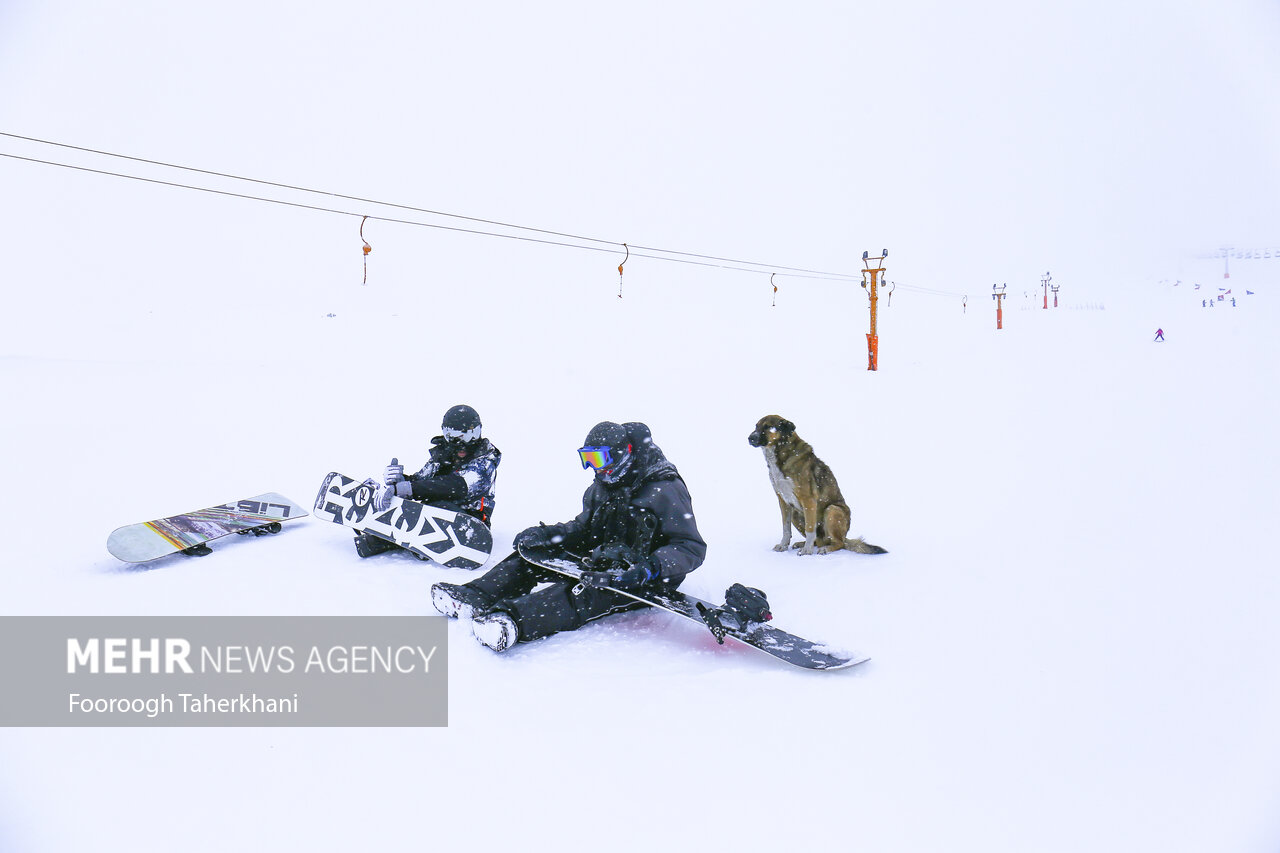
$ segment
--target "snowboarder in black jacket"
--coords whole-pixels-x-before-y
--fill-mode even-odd
[[[578,581],[525,561],[516,550],[478,580],[462,585],[439,583],[432,586],[433,605],[445,616],[470,618],[475,638],[499,652],[519,641],[529,641],[580,627],[586,622],[643,604],[604,587],[629,590],[653,586],[675,587],[705,560],[706,545],[698,531],[689,492],[678,471],[653,442],[649,428],[644,424],[603,422],[592,428],[579,452],[583,467],[594,469],[593,481],[584,494],[582,511],[574,518],[561,524],[532,526],[515,537],[516,548],[555,544],[588,557],[584,562],[583,589],[574,594]]]
[[[488,526],[494,510],[497,468],[501,460],[501,452],[488,439],[481,437],[482,423],[475,409],[467,405],[456,405],[447,410],[442,419],[441,434],[432,438],[428,462],[416,473],[406,476],[402,465],[394,460],[385,468],[382,485],[369,480],[365,482],[377,489],[374,500],[375,510],[384,511],[395,496],[467,513]],[[354,545],[359,556],[366,557],[400,547],[374,536],[357,532]]]

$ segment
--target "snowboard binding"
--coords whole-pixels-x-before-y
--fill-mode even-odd
[[[719,607],[709,607],[699,602],[697,608],[703,620],[716,639],[718,644],[723,644],[725,636],[732,631],[748,631],[752,624],[757,624],[773,620],[766,594],[759,589],[748,587],[740,583],[735,583],[726,592],[725,606]]]
[[[278,522],[273,522],[257,527],[236,531],[240,535],[247,535],[260,536],[279,533],[283,526]]]

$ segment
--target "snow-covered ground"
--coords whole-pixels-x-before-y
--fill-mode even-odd
[[[1034,9],[1011,3],[649,3],[624,9],[564,0],[535,4],[144,3],[131,5],[0,3],[0,132],[207,169],[193,173],[0,135],[0,446],[5,447],[0,614],[430,614],[429,585],[471,577],[394,554],[358,560],[346,530],[311,517],[272,537],[215,542],[213,556],[125,566],[104,549],[116,526],[273,490],[309,503],[326,471],[376,475],[392,456],[416,466],[448,405],[470,402],[503,452],[494,535],[499,556],[524,526],[573,516],[588,480],[574,452],[594,422],[643,420],[687,481],[710,554],[684,588],[715,601],[734,580],[767,590],[780,627],[872,656],[846,673],[800,672],[654,611],[628,613],[496,656],[450,624],[450,726],[432,729],[0,729],[0,852],[646,849],[1274,853],[1280,846],[1280,579],[1270,545],[1277,512],[1280,258],[1205,259],[1218,246],[1253,246],[1278,255],[1275,8],[1248,0],[1213,4],[1099,0]],[[886,556],[776,554],[778,515],[761,454],[746,438],[766,413],[786,415],[837,474],[859,535],[890,550]],[[867,297],[854,283],[770,274],[652,260],[643,245],[855,275],[861,253],[887,247],[893,297],[880,300],[880,370],[866,371]],[[560,237],[218,177],[208,170],[609,240],[584,251],[393,222]],[[1008,282],[1003,330],[996,331],[991,283]],[[1061,287],[1059,309],[1040,309],[1044,271]],[[1239,300],[1201,307],[1222,286]]]
[[[308,502],[326,470],[375,473],[391,455],[416,461],[448,404],[471,401],[504,454],[495,535],[500,553],[523,526],[571,517],[587,481],[573,450],[597,419],[644,419],[688,480],[710,555],[685,588],[714,600],[736,579],[768,590],[779,625],[874,657],[856,670],[821,675],[793,670],[654,611],[626,614],[497,656],[450,626],[450,727],[430,730],[9,730],[1,733],[4,850],[398,849],[419,844],[538,841],[535,849],[579,849],[624,834],[627,849],[683,838],[730,845],[897,850],[1268,850],[1279,844],[1280,744],[1279,578],[1269,555],[1277,464],[1275,289],[1268,281],[1238,307],[1201,308],[1188,286],[1126,282],[1132,297],[1040,310],[1038,297],[1011,304],[997,332],[993,306],[901,293],[881,313],[880,371],[865,370],[864,312],[853,287],[705,303],[684,293],[675,277],[637,277],[620,301],[609,284],[543,293],[523,311],[495,310],[473,364],[431,356],[413,336],[431,325],[439,291],[379,280],[331,305],[313,296],[244,311],[216,303],[175,328],[194,300],[107,315],[80,303],[61,308],[70,336],[36,333],[0,361],[10,411],[3,426],[13,487],[3,497],[8,542],[1,598],[6,614],[429,614],[429,584],[468,576],[395,555],[357,560],[345,530],[310,518],[267,540],[217,542],[214,556],[127,567],[105,553],[104,538],[117,525],[272,489]],[[884,557],[776,554],[777,515],[760,452],[745,442],[755,420],[770,411],[787,415],[835,471],[854,510],[854,531],[890,549]],[[39,493],[78,499],[74,524],[38,527],[28,509]],[[471,298],[506,299],[505,285],[476,285]]]

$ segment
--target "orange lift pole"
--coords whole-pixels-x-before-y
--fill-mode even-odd
[[[870,257],[869,252],[864,251],[863,256],[864,266],[862,288],[868,289],[867,278],[870,274],[869,296],[870,300],[870,331],[867,336],[868,350],[868,370],[874,371],[878,370],[878,338],[876,325],[877,321],[877,304],[878,300],[877,289],[879,278],[885,271],[882,262],[887,256],[887,249],[883,249],[880,257],[874,258]],[[873,269],[869,263],[874,260],[882,263]]]
[[[993,297],[996,301],[997,305],[997,329],[1002,329],[1002,300],[1006,295],[1005,290],[1007,286],[1003,284],[998,286],[993,284]]]

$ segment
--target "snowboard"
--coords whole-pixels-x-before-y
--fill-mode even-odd
[[[307,510],[278,493],[268,493],[249,498],[182,514],[120,527],[108,535],[107,546],[109,552],[120,560],[133,563],[146,562],[182,551],[199,556],[212,553],[206,542],[234,533],[259,535],[279,533],[281,522],[307,516]]]
[[[852,667],[867,661],[869,657],[853,654],[799,637],[768,624],[753,622],[739,623],[735,616],[724,609],[677,590],[623,590],[610,588],[615,592],[641,602],[670,612],[699,624],[711,631],[721,643],[728,636],[786,663],[812,670],[834,670]],[[580,578],[582,572],[581,557],[557,545],[541,547],[520,547],[519,554],[527,561],[573,578]]]
[[[465,513],[393,496],[387,510],[378,513],[372,505],[376,487],[366,481],[360,481],[332,471],[325,477],[313,507],[318,517],[391,542],[425,559],[450,568],[477,569],[487,562],[493,545],[491,532],[481,521]]]

